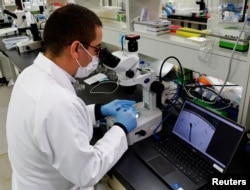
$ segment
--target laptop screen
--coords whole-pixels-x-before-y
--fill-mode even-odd
[[[193,151],[202,153],[213,165],[213,167],[222,173],[226,170],[229,164],[231,159],[234,154],[244,132],[244,128],[236,123],[225,118],[213,112],[190,101],[186,100],[178,117],[173,130],[173,134],[177,136],[192,147]]]

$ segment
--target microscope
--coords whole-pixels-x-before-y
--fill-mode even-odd
[[[138,44],[137,40],[141,37],[137,35],[126,35],[125,39],[128,40],[128,51],[116,51],[111,53],[106,49],[102,50],[99,56],[101,61],[105,67],[111,70],[115,71],[118,78],[118,81],[121,86],[127,86],[142,85],[142,102],[136,103],[135,107],[137,111],[137,126],[132,132],[127,135],[128,144],[131,145],[147,137],[148,137],[161,130],[162,112],[157,106],[156,99],[156,92],[152,92],[152,85],[157,78],[155,71],[149,68],[139,68]],[[107,128],[111,127],[115,120],[111,117],[107,119]]]
[[[26,19],[25,11],[21,10],[15,11],[16,12],[11,12],[7,10],[4,10],[3,12],[11,17],[15,19],[15,24],[18,30],[18,33],[21,34],[25,34],[29,31],[30,36],[31,36],[29,40],[24,39],[17,42],[16,41],[16,46],[19,53],[21,53],[41,48],[42,44],[42,40],[39,33],[38,28],[36,23],[32,23],[28,24],[31,26],[28,26],[27,17]]]

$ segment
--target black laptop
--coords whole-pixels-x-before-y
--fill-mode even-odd
[[[221,116],[212,111],[200,106],[193,102],[186,100],[183,105],[176,122],[172,130],[170,135],[150,145],[142,145],[135,150],[137,156],[145,162],[170,188],[175,189],[193,190],[198,189],[206,185],[208,181],[207,177],[209,174],[218,173],[225,173],[229,166],[231,160],[239,144],[244,133],[245,128],[236,123]]]

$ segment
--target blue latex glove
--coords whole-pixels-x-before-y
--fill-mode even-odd
[[[130,108],[126,107],[123,107],[119,109],[116,113],[115,119],[116,123],[119,123],[123,125],[126,129],[127,133],[129,133],[134,129],[135,129],[137,125],[137,121],[136,116],[137,112],[135,108],[132,106],[128,107]]]
[[[118,110],[122,107],[131,107],[136,103],[135,101],[127,100],[122,100],[116,99],[118,100],[115,100],[107,104],[101,106],[101,112],[103,116],[114,116],[116,115]]]

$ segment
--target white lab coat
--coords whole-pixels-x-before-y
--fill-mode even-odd
[[[125,132],[119,126],[113,126],[93,147],[89,143],[93,134],[93,122],[95,122],[94,109],[94,105],[86,106],[84,102],[77,96],[72,86],[73,78],[41,53],[40,53],[32,65],[23,71],[19,76],[14,86],[10,101],[7,118],[7,134],[9,158],[13,169],[12,182],[12,190],[27,190],[31,189],[40,190],[60,190],[93,189],[93,187],[104,175],[114,165],[128,148]]]

